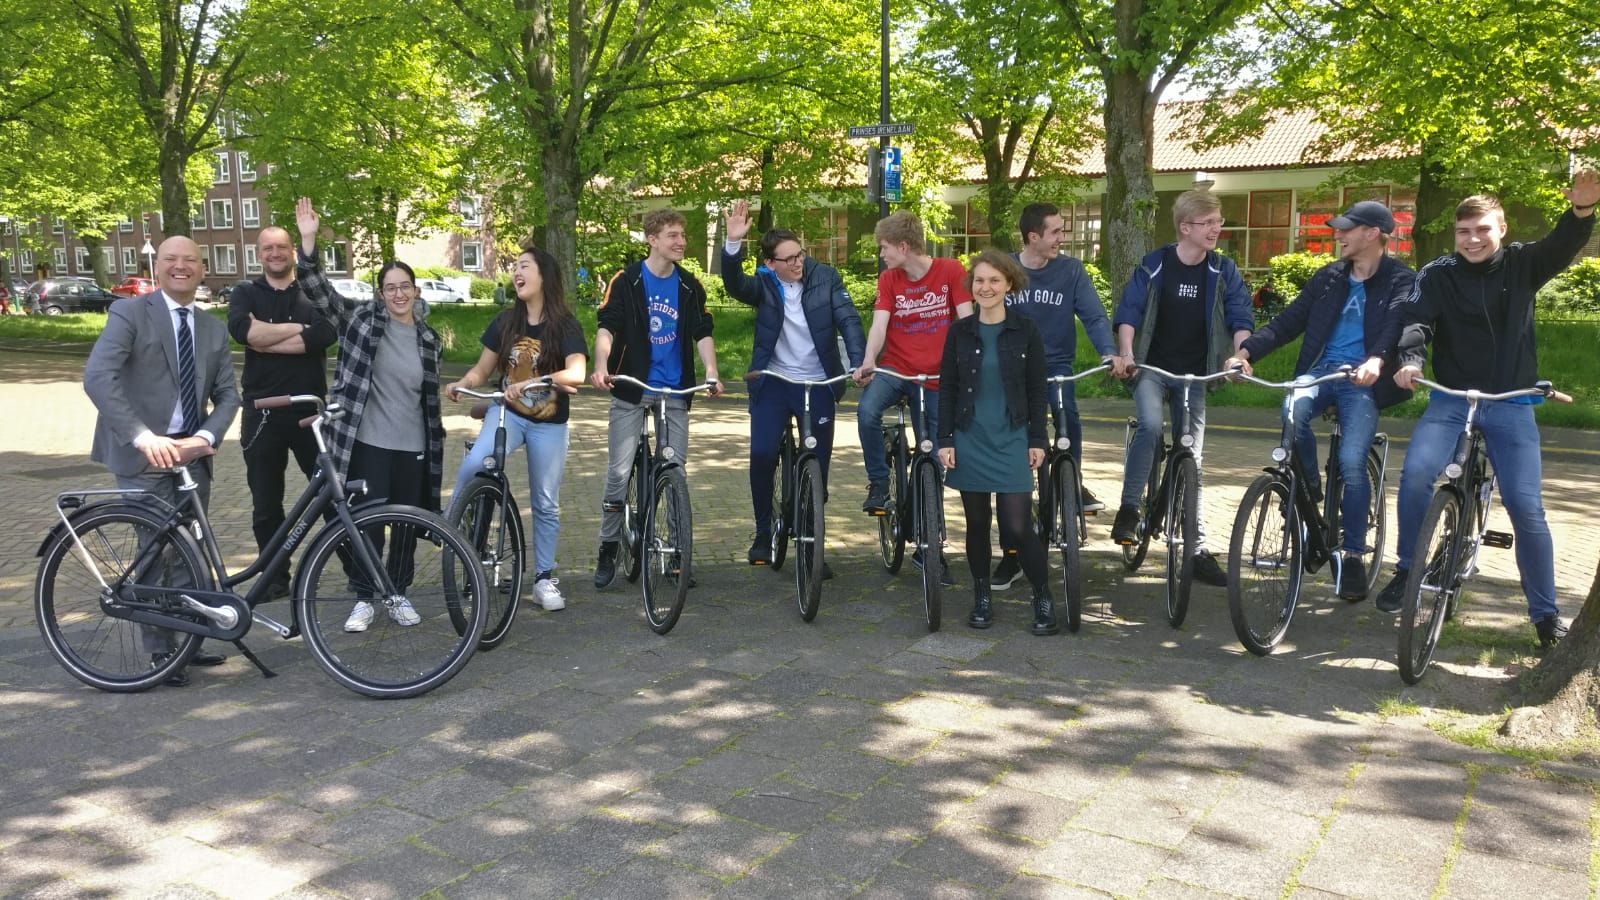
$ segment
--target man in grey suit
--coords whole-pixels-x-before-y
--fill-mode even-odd
[[[165,239],[158,250],[154,273],[161,288],[149,294],[117,301],[108,310],[107,325],[92,350],[84,374],[85,390],[98,412],[90,458],[107,466],[121,489],[142,490],[173,504],[178,500],[175,479],[161,471],[185,461],[197,461],[190,470],[198,485],[202,504],[208,504],[211,479],[210,453],[231,424],[240,406],[225,325],[217,318],[197,312],[192,306],[203,269],[197,245],[185,236]],[[171,651],[171,631],[144,628],[145,645],[155,660]],[[221,655],[196,652],[190,664],[219,666],[225,659]],[[188,674],[180,669],[166,683],[179,687],[188,683]]]

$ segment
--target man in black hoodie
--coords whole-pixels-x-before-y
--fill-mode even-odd
[[[1432,342],[1435,379],[1449,388],[1502,392],[1531,387],[1539,379],[1534,337],[1534,299],[1538,289],[1570,264],[1592,234],[1596,202],[1600,202],[1600,185],[1593,171],[1582,171],[1564,193],[1572,205],[1543,241],[1501,245],[1508,228],[1498,199],[1481,195],[1466,198],[1457,208],[1454,229],[1456,252],[1424,265],[1409,303],[1402,305],[1401,366],[1393,378],[1401,388],[1411,389],[1427,358],[1426,346]],[[1556,606],[1553,545],[1542,506],[1540,444],[1531,401],[1480,402],[1475,422],[1485,435],[1485,448],[1498,478],[1502,502],[1512,522],[1520,579],[1541,646],[1548,648],[1567,633]],[[1465,423],[1466,400],[1435,393],[1413,432],[1400,485],[1397,573],[1376,604],[1388,613],[1399,611],[1418,531],[1436,482]]]

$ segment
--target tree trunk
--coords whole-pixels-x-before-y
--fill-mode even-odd
[[[1148,77],[1132,70],[1118,70],[1106,77],[1108,97],[1104,113],[1105,134],[1106,195],[1102,215],[1102,249],[1105,272],[1116,292],[1151,249],[1154,218],[1157,205],[1152,177],[1153,153],[1152,142],[1153,120],[1157,99],[1150,90]]]
[[[173,126],[162,138],[159,161],[159,167],[162,201],[162,231],[164,238],[178,235],[187,236],[191,235],[191,216],[192,208],[185,176],[188,154],[181,131]]]
[[[92,273],[96,283],[103,287],[111,285],[106,269],[105,262],[101,251],[105,243],[105,238],[80,234],[79,238],[88,254]]]
[[[547,209],[541,241],[544,249],[552,254],[558,262],[568,287],[569,297],[577,283],[577,230],[578,206],[584,181],[574,152],[553,143],[546,146],[541,153],[542,172],[541,177]]]
[[[1568,636],[1551,650],[1539,665],[1525,672],[1516,684],[1524,707],[1513,712],[1501,730],[1502,734],[1519,742],[1548,744],[1595,731],[1595,715],[1600,706],[1600,565],[1580,612],[1571,624]]]
[[[1016,193],[1008,177],[1003,177],[997,180],[991,177],[985,187],[986,213],[992,246],[1003,251],[1010,252],[1017,249],[1010,228],[1012,217],[1012,208]]]
[[[1449,223],[1434,223],[1437,217],[1451,208],[1454,200],[1445,181],[1446,173],[1438,163],[1428,158],[1428,148],[1424,145],[1419,175],[1416,208],[1416,219],[1413,231],[1414,261],[1417,268],[1453,250],[1453,226]]]
[[[760,207],[755,225],[755,235],[758,237],[774,227],[776,218],[776,204],[774,200],[775,158],[773,147],[769,144],[762,146],[760,162]]]

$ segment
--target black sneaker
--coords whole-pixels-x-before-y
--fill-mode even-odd
[[[1403,597],[1409,577],[1409,570],[1397,568],[1393,577],[1382,590],[1375,601],[1375,606],[1378,610],[1388,613],[1397,614],[1401,611],[1403,603]]]
[[[1138,507],[1134,505],[1124,505],[1118,511],[1112,526],[1111,536],[1114,543],[1122,545],[1131,545],[1138,542],[1138,527],[1140,519],[1140,512]]]
[[[601,544],[594,575],[594,584],[597,589],[602,589],[611,585],[616,578],[616,564],[619,547],[619,543],[615,541],[606,541]]]
[[[1540,646],[1541,651],[1546,651],[1568,636],[1568,627],[1556,616],[1552,614],[1544,617],[1534,623]]]
[[[1358,555],[1346,555],[1343,560],[1338,593],[1339,598],[1353,603],[1367,599],[1367,574],[1363,560]]]
[[[1080,498],[1082,511],[1086,514],[1096,513],[1104,510],[1106,507],[1105,503],[1098,498],[1085,486],[1081,488]]]
[[[770,565],[772,561],[772,537],[770,533],[757,531],[747,554],[747,560],[751,566],[763,566]]]
[[[1004,553],[1000,562],[994,569],[990,579],[989,589],[994,590],[1007,590],[1021,574],[1020,566],[1016,555],[1011,553]]]
[[[872,515],[884,515],[888,500],[888,481],[875,481],[870,483],[867,496],[862,507],[863,512]]]
[[[943,552],[941,551],[939,558],[940,572],[940,582],[942,586],[949,587],[954,586],[956,582],[949,569]],[[920,550],[912,552],[911,559],[913,565],[920,569],[923,565]]]
[[[1193,578],[1205,584],[1217,587],[1227,587],[1227,578],[1216,558],[1206,549],[1194,555],[1193,562]]]
[[[834,579],[835,575],[829,564],[825,560],[822,565],[820,574],[821,580],[826,581]]]

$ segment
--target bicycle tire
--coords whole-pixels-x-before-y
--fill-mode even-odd
[[[618,565],[628,583],[635,583],[639,578],[642,564],[643,520],[643,495],[649,483],[650,453],[647,440],[641,436],[624,494],[622,531],[619,541],[619,554]]]
[[[1121,546],[1122,557],[1125,568],[1129,571],[1137,571],[1146,558],[1153,534],[1156,529],[1157,497],[1160,484],[1161,465],[1164,457],[1162,446],[1158,445],[1146,482],[1140,506],[1140,518],[1137,538],[1134,544]],[[1128,444],[1125,448],[1125,452],[1131,444],[1134,429],[1130,428],[1127,434]]]
[[[1198,473],[1194,458],[1186,453],[1173,466],[1166,518],[1167,565],[1166,578],[1166,608],[1168,623],[1175,628],[1181,627],[1187,615],[1193,578],[1194,554],[1198,541]]]
[[[922,563],[921,570],[926,622],[931,633],[940,630],[942,617],[942,544],[943,518],[942,490],[937,467],[930,459],[924,458],[917,466],[915,476],[917,532],[917,543]]]
[[[305,643],[318,665],[335,681],[360,694],[377,698],[418,697],[449,681],[469,660],[481,641],[487,615],[483,572],[473,548],[445,517],[417,507],[386,503],[353,510],[354,535],[337,518],[318,533],[303,557],[297,576],[296,607]],[[373,558],[380,561],[402,595],[392,599],[375,598],[374,573],[362,571],[354,540],[364,540]],[[371,602],[374,613],[364,630],[346,631],[346,620],[358,602]],[[467,627],[459,630],[454,623],[464,616]],[[407,625],[407,607],[418,619]]]
[[[649,626],[658,634],[665,635],[676,625],[684,607],[692,574],[692,521],[686,477],[683,468],[673,465],[657,474],[650,496],[652,500],[645,510],[642,569],[644,606]]]
[[[1459,590],[1458,556],[1460,549],[1463,506],[1461,498],[1452,488],[1443,487],[1434,494],[1419,530],[1413,561],[1402,602],[1399,648],[1399,665],[1402,681],[1413,686],[1420,680],[1430,664],[1453,594]]]
[[[798,608],[803,621],[810,622],[815,619],[820,606],[825,535],[824,490],[820,461],[814,456],[808,456],[801,464],[795,487],[795,567]]]
[[[153,667],[151,650],[146,649],[144,625],[109,615],[101,608],[101,584],[76,550],[71,534],[63,529],[44,547],[35,583],[35,611],[41,634],[58,663],[81,682],[104,691],[121,693],[148,690],[188,664],[200,644],[198,635],[171,631],[175,644],[165,660]],[[191,536],[180,530],[162,532],[162,519],[132,503],[109,503],[85,508],[71,519],[84,549],[109,585],[124,579],[143,545],[157,541],[167,583],[211,589],[211,574]]]
[[[1286,634],[1296,611],[1303,578],[1300,516],[1287,484],[1275,475],[1261,475],[1248,487],[1241,500],[1230,540],[1228,597],[1230,616],[1236,634],[1244,648],[1258,656],[1269,655]]]
[[[1367,595],[1371,596],[1380,578],[1388,525],[1384,467],[1383,462],[1376,450],[1370,450],[1366,462],[1369,490],[1367,536],[1362,559],[1366,566],[1367,578]]]
[[[1464,523],[1464,537],[1458,545],[1456,567],[1456,583],[1460,585],[1477,573],[1478,556],[1482,549],[1482,536],[1487,526],[1488,511],[1479,492],[1475,491],[1461,496],[1462,511],[1459,519]],[[1445,614],[1445,622],[1452,621],[1456,615],[1463,593],[1458,589],[1449,593]],[[1485,472],[1480,478],[1494,478]],[[1489,490],[1493,491],[1493,482]],[[1483,482],[1479,481],[1480,490]]]
[[[880,556],[887,572],[892,575],[898,573],[903,563],[909,520],[906,515],[908,495],[906,477],[908,462],[903,429],[885,429],[883,433],[886,459],[890,472],[889,495],[883,516],[878,516]]]
[[[1053,498],[1050,503],[1055,524],[1051,527],[1053,545],[1060,551],[1063,570],[1063,593],[1067,614],[1067,628],[1070,633],[1077,633],[1081,626],[1084,596],[1080,549],[1080,497],[1076,467],[1071,457],[1063,455],[1052,468],[1050,478]]]
[[[774,485],[771,526],[771,566],[775,571],[780,570],[786,559],[795,500],[794,469],[795,447],[787,430],[780,445]]]
[[[526,569],[524,532],[515,499],[494,478],[476,475],[463,490],[453,498],[445,517],[459,528],[476,552],[484,573],[486,614],[484,630],[479,642],[479,650],[492,650],[506,638],[519,609],[523,581]],[[454,625],[462,634],[470,623],[465,609],[453,605],[450,609]]]

